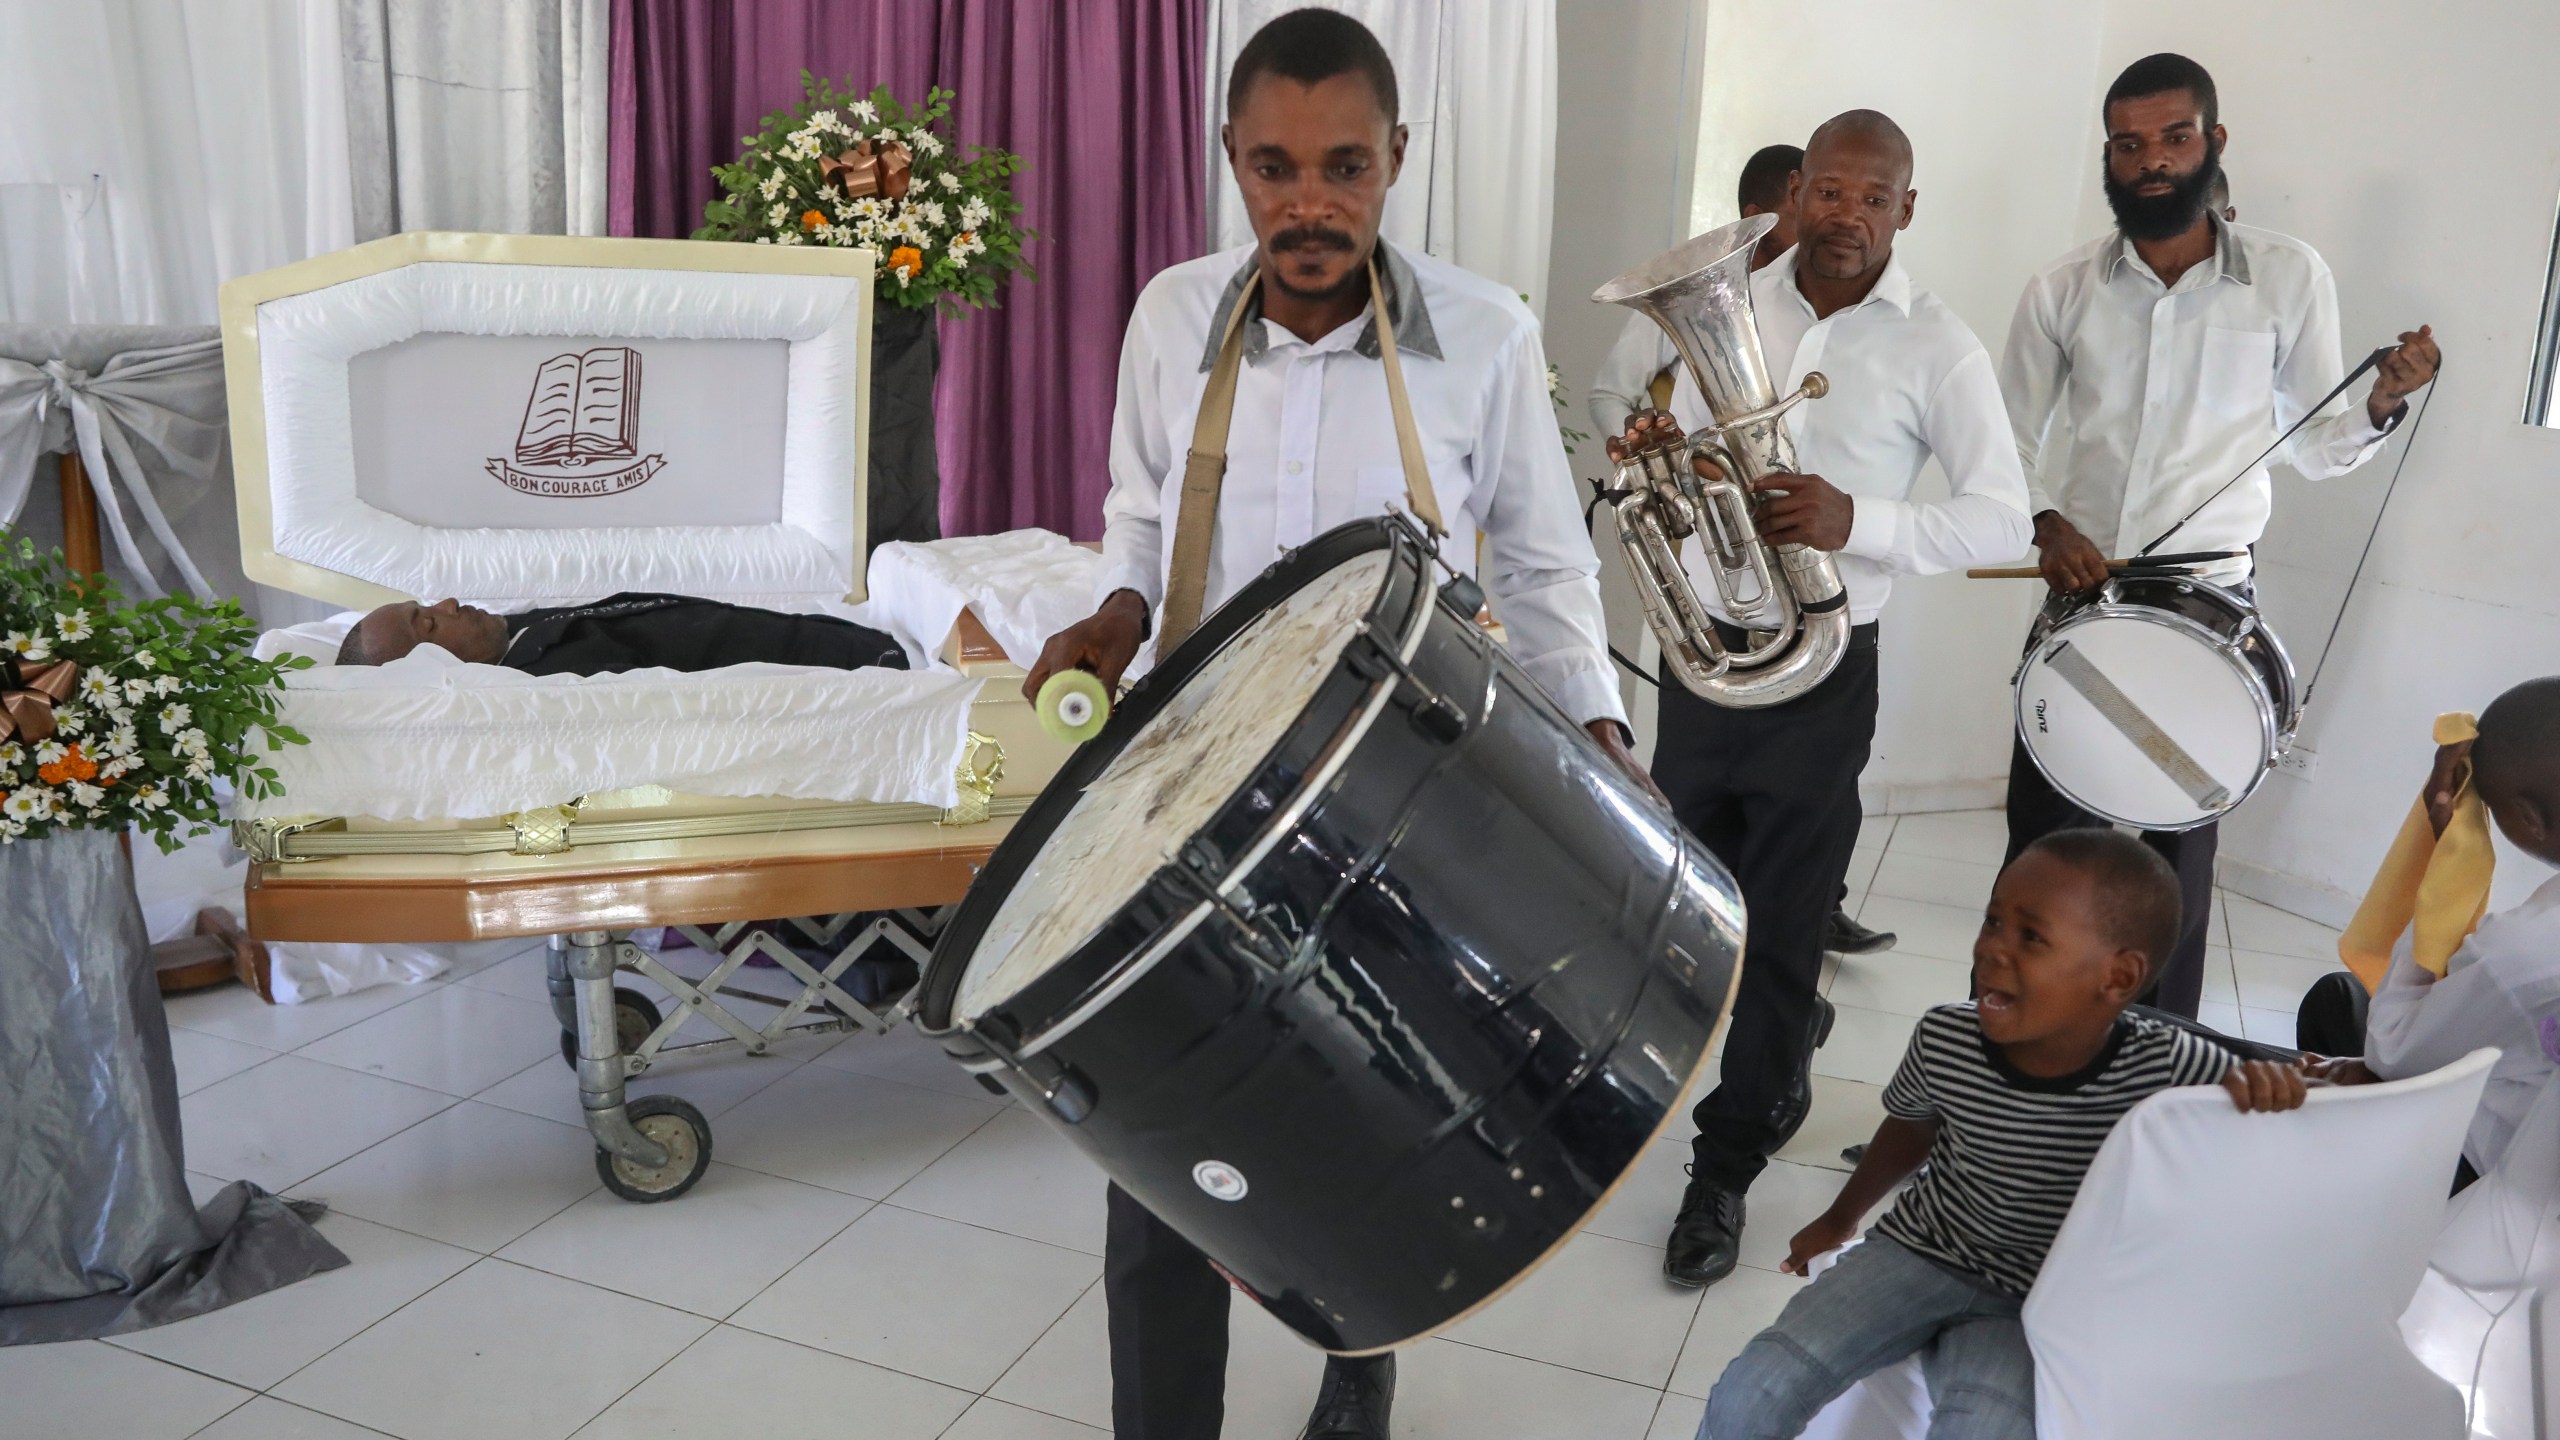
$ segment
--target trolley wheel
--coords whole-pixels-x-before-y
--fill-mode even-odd
[[[662,1013],[648,996],[632,988],[615,987],[614,995],[617,1050],[624,1055],[633,1054],[662,1021]],[[561,1048],[563,1061],[574,1069],[578,1060],[578,1038],[575,1029],[564,1028],[561,1033]]]
[[[619,1198],[636,1203],[666,1202],[683,1194],[697,1182],[708,1167],[712,1153],[712,1139],[706,1118],[690,1103],[669,1095],[651,1095],[629,1101],[625,1112],[639,1133],[670,1151],[666,1165],[653,1168],[639,1167],[599,1147],[595,1165],[603,1184]]]

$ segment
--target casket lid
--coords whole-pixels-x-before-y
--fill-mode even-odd
[[[411,232],[231,281],[221,288],[221,311],[244,570],[257,581],[356,609],[402,598],[569,604],[624,590],[670,591],[768,605],[862,599],[874,254],[866,250],[682,241]]]

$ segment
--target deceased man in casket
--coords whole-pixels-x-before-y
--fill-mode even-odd
[[[339,665],[374,666],[396,661],[422,644],[435,644],[466,663],[498,665],[535,675],[592,675],[647,668],[696,672],[755,662],[847,669],[871,667],[908,668],[905,653],[893,636],[830,616],[785,613],[678,595],[622,593],[590,605],[536,609],[504,616],[447,598],[430,606],[407,600],[375,608],[349,631],[336,658]]]

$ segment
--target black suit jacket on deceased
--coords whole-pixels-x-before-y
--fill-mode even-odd
[[[615,673],[644,667],[694,672],[758,662],[849,669],[869,667],[908,668],[903,648],[891,635],[828,616],[790,614],[679,595],[624,593],[590,605],[535,610],[505,617],[510,639],[500,664],[535,675]]]

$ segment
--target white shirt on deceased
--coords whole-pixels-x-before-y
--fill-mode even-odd
[[[1894,574],[1924,574],[2015,559],[2030,547],[2026,492],[1990,358],[1970,329],[1934,295],[1914,286],[1899,256],[1892,257],[1866,297],[1819,320],[1796,284],[1797,249],[1790,249],[1750,277],[1754,314],[1765,361],[1782,397],[1801,384],[1807,371],[1820,370],[1830,382],[1827,396],[1799,404],[1786,416],[1801,472],[1820,476],[1853,498],[1852,532],[1836,559],[1855,623],[1872,622],[1884,607]],[[1672,412],[1684,429],[1695,433],[1709,419],[1702,396],[1684,366],[1674,388]],[[1914,502],[1908,497],[1926,462],[1935,456],[1951,490],[1945,500]],[[1699,596],[1710,610],[1727,619],[1695,544],[1683,553]]]
[[[2014,316],[1999,374],[2031,493],[2031,514],[2055,509],[2108,557],[2138,551],[2200,505],[2206,506],[2162,547],[2162,553],[2245,549],[2261,536],[2271,512],[2272,490],[2265,463],[2242,470],[2342,377],[2337,296],[2332,274],[2316,252],[2291,236],[2215,220],[2217,251],[2166,288],[2121,233],[2112,232],[2070,252],[2030,279]],[[2276,456],[2313,481],[2347,473],[2375,453],[2388,431],[2373,426],[2358,396],[2348,395],[2337,412],[2307,424]],[[2206,576],[2224,583],[2247,579],[2250,563],[2243,558],[2209,567]],[[2237,476],[2239,481],[2208,503],[2216,488]]]
[[[1245,360],[1239,375],[1203,611],[1212,610],[1289,550],[1338,525],[1405,507],[1405,482],[1370,308],[1311,344],[1261,316],[1242,285],[1255,254],[1249,245],[1163,270],[1138,297],[1121,353],[1099,599],[1125,588],[1161,605],[1179,513],[1182,471],[1215,348],[1232,304],[1249,302]],[[1564,452],[1535,317],[1503,287],[1424,255],[1380,245],[1410,405],[1448,534],[1440,553],[1451,566],[1473,572],[1483,538],[1483,580],[1515,656],[1575,720],[1626,719],[1608,657],[1594,554]]]

